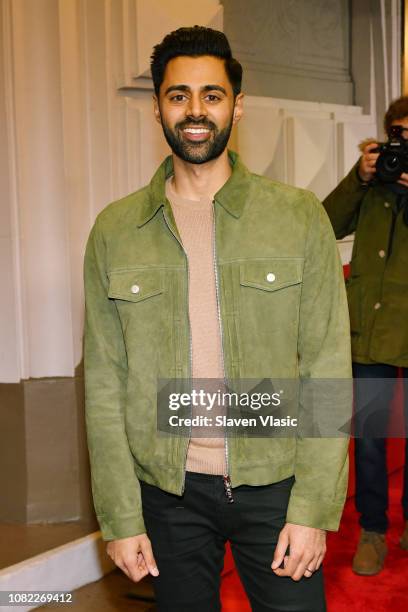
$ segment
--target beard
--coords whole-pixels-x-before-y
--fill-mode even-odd
[[[233,122],[232,115],[229,124],[220,131],[213,122],[204,119],[196,120],[190,118],[176,124],[173,129],[162,120],[162,126],[165,138],[173,153],[183,160],[190,163],[197,164],[202,164],[217,158],[222,154],[226,147],[231,133]],[[183,138],[182,130],[187,126],[194,127],[202,127],[210,130],[210,137],[204,141],[199,142],[187,141]]]

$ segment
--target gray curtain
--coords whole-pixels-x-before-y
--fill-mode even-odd
[[[401,75],[402,53],[401,31],[402,23],[402,0],[351,0],[351,68],[354,85],[354,100],[355,104],[363,107],[365,113],[372,113],[377,117],[378,137],[383,138],[383,117],[386,110],[392,100],[401,95]]]

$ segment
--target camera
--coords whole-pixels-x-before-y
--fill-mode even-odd
[[[397,181],[400,177],[402,173],[408,172],[408,141],[402,137],[402,126],[391,126],[388,143],[380,143],[378,147],[372,151],[380,153],[376,163],[376,173],[379,180],[386,183],[391,183]]]

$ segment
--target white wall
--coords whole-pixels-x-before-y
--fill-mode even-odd
[[[245,162],[254,172],[313,191],[322,200],[348,172],[359,156],[358,143],[368,136],[376,137],[376,128],[375,119],[368,115],[364,115],[359,107],[265,98],[247,97],[245,105],[245,116],[238,128],[238,148]],[[343,264],[350,261],[352,246],[352,235],[338,242]]]
[[[179,26],[197,23],[222,28],[222,7],[217,0],[194,3],[184,0],[74,0],[0,0],[1,45],[0,50],[0,163],[0,191],[0,265],[2,296],[0,318],[0,382],[18,382],[22,377],[71,376],[82,357],[83,300],[82,262],[86,239],[95,216],[107,203],[145,184],[168,149],[152,116],[150,83],[146,76],[152,43],[160,41],[165,33]],[[252,170],[314,190],[320,197],[324,197],[349,168],[357,156],[356,144],[360,138],[375,135],[374,120],[354,107],[265,98],[247,97],[245,117],[233,137],[233,143]]]

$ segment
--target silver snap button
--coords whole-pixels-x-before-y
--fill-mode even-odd
[[[132,285],[131,290],[132,293],[135,294],[139,293],[140,289],[140,287],[139,286],[135,284],[136,285]]]
[[[274,274],[271,272],[266,275],[266,280],[269,282],[274,282],[276,278],[275,274]]]
[[[384,202],[384,206],[385,208],[389,208],[390,207],[390,203],[388,202]]]
[[[379,255],[382,259],[385,255],[385,251],[384,250],[380,250],[379,253]]]
[[[377,310],[381,307],[381,303],[377,302],[374,306],[374,309]]]

